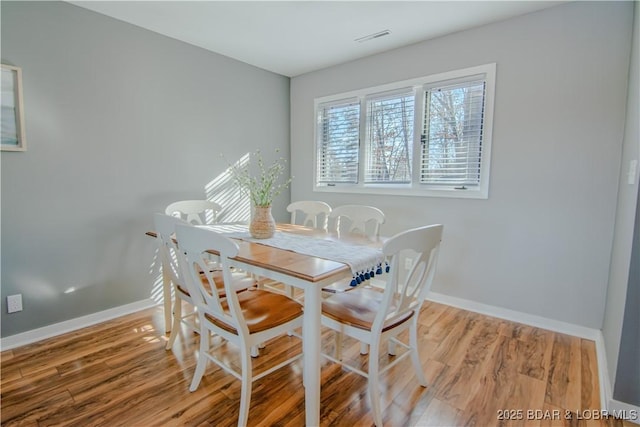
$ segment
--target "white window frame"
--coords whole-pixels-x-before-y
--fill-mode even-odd
[[[490,167],[495,87],[496,63],[482,65],[393,83],[314,99],[314,164],[313,191],[326,192],[372,194],[429,197],[442,197],[487,199],[489,191]],[[462,189],[453,185],[420,184],[421,139],[424,109],[424,91],[432,88],[459,82],[471,81],[480,78],[486,82],[485,90],[480,177],[479,185]],[[366,120],[366,102],[368,98],[386,92],[398,91],[408,87],[413,87],[415,95],[414,112],[414,133],[412,152],[412,182],[407,184],[377,183],[364,183]],[[360,99],[360,139],[358,183],[351,183],[319,184],[317,180],[319,141],[318,106],[353,98]]]

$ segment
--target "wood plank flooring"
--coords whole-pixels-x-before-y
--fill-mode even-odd
[[[602,420],[585,419],[599,414],[599,386],[594,342],[489,317],[439,304],[426,302],[420,315],[419,335],[422,360],[429,386],[423,389],[416,383],[409,359],[387,371],[381,381],[383,420],[387,426],[630,426],[634,424],[610,418]],[[237,421],[241,382],[211,363],[197,391],[190,394],[188,389],[195,366],[199,337],[187,331],[176,340],[173,351],[165,351],[162,310],[158,307],[57,337],[1,353],[1,426],[182,426],[193,425],[234,426]],[[251,426],[304,426],[304,395],[300,360],[254,383],[249,418]],[[372,422],[365,379],[325,360],[322,370],[321,426],[371,426]],[[296,337],[284,336],[268,343],[254,363],[257,372],[268,362],[302,350]],[[344,355],[357,365],[366,367],[367,356],[360,356],[358,342],[346,339]],[[231,363],[236,363],[234,347],[221,341],[220,348]],[[322,342],[326,351],[332,351],[334,341],[327,331]],[[383,365],[391,359],[387,354],[380,357]]]

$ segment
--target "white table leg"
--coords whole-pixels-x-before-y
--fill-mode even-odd
[[[321,286],[310,286],[305,289],[304,296],[303,342],[304,366],[305,406],[306,426],[319,426],[320,410],[320,373],[321,329]]]

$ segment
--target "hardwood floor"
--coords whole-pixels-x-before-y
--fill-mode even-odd
[[[430,385],[424,389],[416,383],[409,359],[392,368],[381,379],[383,422],[390,426],[485,426],[502,425],[525,426],[633,426],[628,422],[613,419],[593,420],[599,413],[599,389],[594,342],[485,316],[434,303],[426,302],[420,316],[421,359]],[[162,331],[163,312],[158,307],[37,343],[1,353],[1,422],[3,426],[31,425],[36,426],[167,426],[192,425],[233,426],[237,423],[240,382],[211,363],[197,391],[190,394],[188,387],[195,367],[198,336],[187,332],[177,339],[172,352],[163,350],[167,337]],[[301,376],[301,361],[279,370],[254,383],[248,424],[259,426],[304,426],[304,395]],[[325,360],[322,371],[321,422],[323,426],[370,426],[372,422],[366,390],[367,380]],[[259,370],[267,361],[301,350],[300,341],[293,337],[285,336],[268,343],[254,363],[254,369]],[[365,367],[367,356],[360,356],[358,342],[346,339],[344,356]],[[221,351],[234,364],[233,346],[221,342]],[[332,351],[333,340],[327,331],[323,341],[326,351]],[[384,354],[381,365],[390,358]]]

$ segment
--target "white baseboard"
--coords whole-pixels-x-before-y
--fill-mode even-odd
[[[598,335],[595,341],[596,347],[597,360],[599,375],[600,397],[601,408],[604,412],[609,409],[609,403],[612,396],[611,387],[611,380],[608,371],[608,367],[604,337],[601,330]]]
[[[156,306],[156,302],[150,299],[143,300],[95,313],[36,329],[5,337],[0,338],[0,348],[2,351],[33,343],[42,340],[86,327],[122,316]]]
[[[458,308],[494,317],[525,324],[531,326],[549,330],[595,341],[601,332],[600,330],[586,327],[552,319],[495,306],[433,292],[429,292],[426,298],[427,300],[452,306]]]

